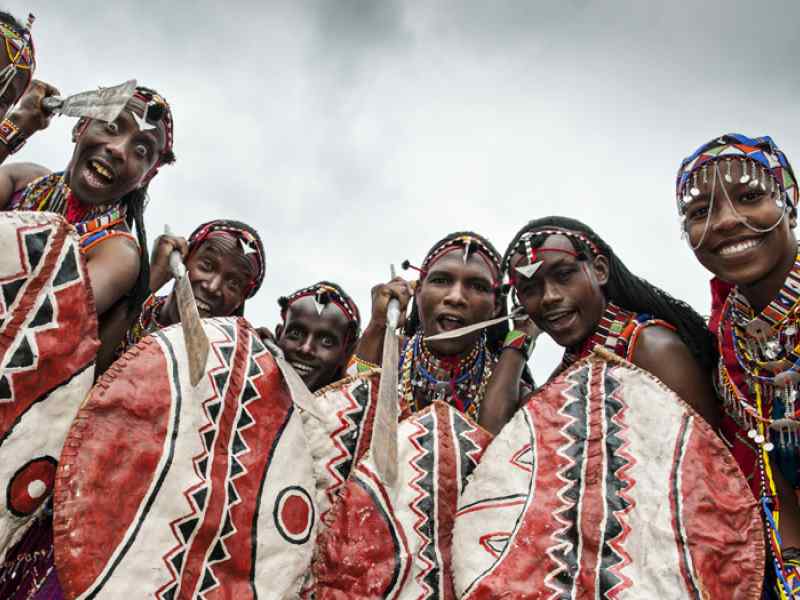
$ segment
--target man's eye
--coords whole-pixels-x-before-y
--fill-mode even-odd
[[[330,348],[334,347],[336,344],[336,342],[334,338],[330,336],[323,336],[321,340],[321,343],[323,347]]]
[[[560,269],[555,273],[556,279],[560,282],[564,282],[568,280],[571,276],[575,270],[569,269]]]
[[[708,206],[704,205],[694,206],[689,208],[686,213],[686,219],[690,221],[694,221],[705,218],[708,214]]]
[[[298,340],[302,337],[299,331],[295,329],[291,329],[286,332],[286,337],[289,339],[294,340]]]
[[[119,128],[116,122],[110,122],[112,123],[107,123],[106,128],[106,129],[110,134],[115,135],[119,132]]]
[[[135,152],[137,156],[144,159],[148,158],[150,153],[149,149],[146,145],[142,144],[137,144],[135,148]]]

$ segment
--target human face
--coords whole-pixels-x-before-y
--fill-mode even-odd
[[[91,119],[77,138],[74,152],[67,171],[67,182],[75,195],[83,202],[94,205],[104,204],[118,199],[142,185],[144,177],[156,163],[165,143],[164,125],[160,124],[153,128],[140,129],[138,118],[143,120],[146,108],[141,100],[133,99],[113,123]]]
[[[455,248],[430,265],[426,274],[415,292],[419,314],[424,336],[429,336],[474,324],[491,318],[499,314],[500,306],[496,290],[497,273],[478,252],[473,253],[465,264],[463,260],[463,248]],[[475,344],[481,335],[479,331],[458,338],[431,342],[428,347],[439,355],[456,355],[465,353]]]
[[[774,192],[740,182],[743,172],[750,172],[747,161],[733,160],[731,164],[731,182],[727,182],[727,165],[714,164],[706,182],[698,181],[697,186],[700,193],[687,204],[685,210],[685,226],[689,241],[699,262],[722,280],[742,286],[751,285],[768,278],[778,271],[782,272],[778,278],[784,280],[787,263],[791,267],[797,252],[797,244],[792,229],[795,223],[788,210],[779,207],[775,201],[779,198],[776,185]],[[766,231],[777,223],[777,227]]]
[[[189,255],[186,265],[200,316],[209,317],[229,316],[244,303],[251,282],[255,274],[253,265],[243,254],[237,238],[231,235],[220,235],[211,237],[202,242],[198,248]]]
[[[515,288],[518,300],[538,327],[548,334],[560,345],[567,348],[576,347],[593,334],[605,310],[606,302],[602,286],[608,281],[608,263],[605,257],[600,256],[590,260],[580,260],[574,255],[576,251],[568,237],[559,234],[549,236],[539,250],[538,258],[542,259],[542,264],[530,280],[515,271],[514,267],[527,264],[527,259],[519,254],[513,255],[510,266],[515,278]]]
[[[289,306],[284,324],[276,329],[279,347],[284,351],[286,358],[295,369],[312,392],[326,386],[339,378],[344,370],[352,350],[352,328],[348,319],[339,307],[332,303],[325,305],[321,313],[318,313],[313,298],[309,296],[297,299]]]

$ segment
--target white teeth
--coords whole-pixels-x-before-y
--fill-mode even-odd
[[[309,366],[301,363],[291,362],[290,364],[294,367],[296,371],[298,371],[301,375],[310,373],[313,369]]]
[[[571,310],[570,312],[557,313],[559,314],[548,316],[546,319],[548,322],[553,323],[559,320],[572,314]]]
[[[196,302],[198,309],[203,311],[209,314],[211,314],[211,307],[207,304],[201,301],[196,301]]]
[[[718,252],[721,255],[726,256],[735,254],[747,250],[756,246],[760,241],[756,239],[751,239],[740,242],[722,247]]]

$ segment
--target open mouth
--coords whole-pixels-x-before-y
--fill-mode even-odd
[[[202,300],[195,298],[196,304],[198,309],[198,313],[199,313],[201,317],[208,317],[212,315],[212,309],[210,305]]]
[[[451,331],[463,327],[467,325],[466,321],[462,318],[452,315],[440,315],[436,320],[438,326],[441,331]]]
[[[114,175],[110,168],[99,161],[95,159],[90,159],[87,163],[85,171],[86,175],[86,180],[94,187],[103,187],[112,184],[114,180]]]
[[[294,368],[301,377],[305,377],[312,373],[314,369],[310,366],[304,363],[295,361],[290,361],[291,366]]]
[[[746,252],[760,245],[762,241],[762,236],[757,238],[751,238],[721,245],[717,250],[717,254],[723,257],[732,257]]]
[[[577,311],[569,310],[567,311],[561,311],[550,313],[543,318],[544,323],[547,329],[551,331],[563,331],[572,325],[577,315]]]

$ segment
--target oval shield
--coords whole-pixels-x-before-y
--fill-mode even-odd
[[[67,598],[115,598],[148,596],[163,599],[190,597],[215,598],[282,598],[296,595],[311,558],[317,514],[311,461],[300,421],[278,368],[252,328],[242,319],[205,319],[202,326],[212,346],[205,375],[196,388],[191,385],[181,326],[163,329],[134,346],[97,382],[70,431],[57,475],[54,512],[55,563]]]
[[[454,533],[454,562],[456,589],[461,597],[471,599],[496,598],[508,593],[515,598],[663,598],[756,600],[760,595],[764,561],[764,540],[757,506],[739,469],[727,449],[702,418],[653,376],[621,360],[609,362],[594,355],[576,364],[532,396],[488,448],[460,502]]]

